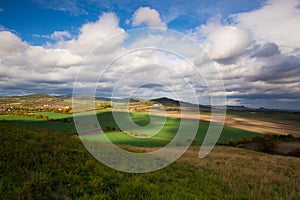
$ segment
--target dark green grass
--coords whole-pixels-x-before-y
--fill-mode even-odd
[[[54,119],[61,119],[68,118],[72,117],[72,114],[54,113],[56,112],[37,112],[39,113],[35,113],[33,114],[37,116],[40,115],[50,118],[49,119],[51,118]]]
[[[165,145],[177,134],[178,128],[180,124],[186,128],[185,130],[189,130],[189,126],[191,126],[195,123],[191,120],[183,120],[171,118],[167,118],[167,119],[162,130],[151,138],[139,138],[119,133],[109,133],[108,137],[113,143],[120,144],[138,146],[158,146]],[[222,132],[218,141],[219,144],[226,144],[232,141],[237,141],[243,139],[243,138],[248,139],[256,136],[260,136],[261,134],[235,128],[229,127],[224,126]],[[108,111],[98,113],[98,119],[100,123],[101,127],[109,126],[117,128],[117,125],[113,117],[112,112]],[[201,145],[206,134],[209,124],[208,122],[200,122],[198,130],[193,145]],[[150,123],[150,119],[147,114],[139,113],[131,113],[132,118],[137,124],[142,125],[147,125]],[[96,139],[97,141],[96,135],[84,137],[92,140]],[[101,140],[101,137],[105,137],[100,135],[98,139]],[[162,118],[158,116],[154,116],[154,118]],[[143,134],[147,135],[147,132],[143,132]],[[148,128],[147,131],[152,132]]]
[[[155,126],[151,128],[141,129],[140,130],[132,129],[127,130],[128,134],[121,132],[108,131],[106,134],[111,141],[116,144],[139,146],[163,146],[169,143],[170,140],[174,138],[178,130],[179,125],[183,126],[185,131],[183,135],[192,133],[191,128],[194,125],[195,121],[189,120],[183,120],[171,118],[167,118],[161,130],[155,135],[157,127]],[[12,121],[17,124],[28,126],[43,128],[69,134],[72,134],[76,132],[75,126],[72,122],[72,115],[52,113],[48,112],[49,113],[39,113],[45,116],[51,117],[58,119],[67,119],[67,123],[59,121],[50,121],[27,117],[22,116],[0,115],[0,120],[4,119],[7,120]],[[235,128],[224,126],[218,142],[220,144],[226,144],[232,141],[237,141],[243,139],[243,138],[248,139],[256,136],[260,136],[260,134]],[[111,128],[118,128],[117,124],[114,119],[112,112],[107,110],[105,111],[97,111],[97,117],[101,127],[105,130],[107,126]],[[208,122],[200,122],[197,130],[197,134],[192,145],[201,145],[206,134],[209,124]],[[142,127],[147,125],[151,122],[148,114],[144,113],[133,113],[130,114],[135,123]],[[92,141],[104,141],[103,137],[106,137],[102,134],[96,134],[98,135],[85,136],[82,138]],[[119,118],[126,120],[126,112],[118,112]],[[155,122],[159,122],[164,120],[161,116],[152,116]],[[79,114],[79,115],[83,117],[92,115],[88,112]],[[130,133],[137,133],[138,137],[131,136]],[[145,136],[149,136],[151,138],[145,138]],[[62,118],[63,115],[67,118]]]
[[[54,121],[46,120],[39,119],[26,116],[10,115],[0,115],[0,120],[4,120],[11,121],[16,124],[21,125],[32,127],[35,127],[47,129],[63,133],[70,134],[76,132],[76,130],[74,124],[70,123],[66,123],[58,121]],[[69,121],[71,120],[70,118]]]
[[[103,165],[92,157],[84,148],[80,141],[73,137],[48,131],[20,126],[7,122],[0,122],[0,138],[1,142],[0,151],[1,158],[0,165],[1,176],[0,177],[0,187],[1,199],[157,199],[205,199],[212,198],[216,199],[233,198],[237,196],[242,197],[246,195],[242,191],[239,193],[232,193],[230,188],[225,184],[211,171],[191,165],[187,163],[175,163],[162,170],[151,173],[143,174],[128,174],[116,171]]]
[[[248,118],[273,120],[277,121],[281,121],[293,123],[300,123],[300,114],[296,114],[280,113],[273,114],[263,113],[259,113],[239,112],[228,112],[227,115],[238,116]],[[72,114],[66,114],[50,112],[39,112],[41,113],[36,113],[37,115],[40,114],[43,116],[47,116],[50,118],[56,119],[60,119],[65,118],[72,117]],[[146,114],[144,113],[135,113],[134,116],[143,116]],[[105,110],[103,111],[97,111],[97,113],[110,112],[110,111]],[[203,114],[211,114],[208,112],[203,112]],[[142,124],[140,125],[143,125],[143,122],[141,122]]]
[[[107,137],[112,143],[122,145],[138,146],[141,147],[159,147],[167,145],[169,142],[169,140],[158,139],[152,138],[141,138],[128,135],[123,133],[117,132],[108,132],[110,133],[93,135],[85,136],[81,136],[81,138],[89,141],[102,142],[106,141],[104,137]]]

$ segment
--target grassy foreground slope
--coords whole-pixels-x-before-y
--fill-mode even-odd
[[[223,147],[216,147],[210,155],[201,160],[197,158],[197,148],[193,147],[178,161],[159,171],[143,174],[129,174],[116,171],[105,166],[93,158],[84,148],[81,142],[77,138],[43,129],[26,127],[8,122],[0,122],[0,154],[1,158],[0,165],[0,189],[1,199],[299,199],[300,195],[299,189],[300,175],[300,160],[295,158],[275,156],[238,149]],[[139,150],[148,150],[152,148],[139,148]]]

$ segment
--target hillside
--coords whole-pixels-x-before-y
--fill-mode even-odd
[[[19,112],[31,110],[56,110],[67,106],[70,107],[72,103],[65,101],[69,99],[68,98],[53,96],[52,96],[45,94],[29,94],[31,95],[15,96],[10,96],[0,97],[0,111],[5,112]]]
[[[171,99],[166,97],[162,97],[162,98],[153,99],[149,100],[152,101],[156,103],[159,103],[166,106],[180,106],[180,101]]]
[[[0,168],[2,175],[0,179],[0,191],[2,199],[156,199],[265,199],[297,199],[300,195],[299,189],[300,175],[300,160],[295,158],[268,155],[240,149],[225,147],[217,147],[204,159],[198,159],[198,147],[194,147],[187,151],[180,160],[159,171],[143,174],[130,174],[119,172],[105,166],[93,158],[85,149],[80,141],[76,138],[42,129],[24,127],[6,122],[0,122],[0,138],[2,142],[0,148],[1,163]],[[152,148],[140,148],[126,147],[128,150],[141,152],[154,150]]]

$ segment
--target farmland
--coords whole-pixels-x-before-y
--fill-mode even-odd
[[[19,125],[23,125],[29,127],[36,127],[40,128],[47,129],[67,134],[75,131],[75,127],[72,125],[68,123],[64,123],[60,121],[51,121],[34,118],[26,116],[10,115],[0,115],[0,120],[4,120],[11,121],[15,124]]]
[[[139,146],[164,146],[173,138],[177,131],[180,124],[187,127],[192,124],[190,120],[184,120],[181,123],[181,119],[167,118],[167,119],[162,130],[151,138],[140,138],[125,134],[122,132],[111,131],[118,127],[113,117],[112,111],[108,110],[104,110],[102,111],[97,111],[97,117],[102,128],[106,132],[106,136],[114,143],[117,144]],[[72,134],[76,132],[75,126],[72,122],[72,115],[48,112],[43,113],[38,113],[35,115],[41,115],[54,120],[43,120],[26,116],[6,115],[0,115],[0,120],[5,120],[12,121],[13,123],[27,126],[43,128],[67,134]],[[243,139],[243,138],[248,139],[252,137],[259,136],[260,134],[230,127],[224,127],[221,135],[218,141],[221,144],[225,144],[231,141],[235,141]],[[198,129],[197,135],[192,145],[201,145],[209,124],[208,122],[200,122],[200,125]],[[131,115],[134,121],[141,126],[146,125],[151,121],[148,115],[144,113],[137,113],[133,112]],[[84,136],[83,139],[100,141],[105,135],[98,134],[91,136]],[[151,130],[147,129],[147,132],[142,134],[151,133]],[[122,115],[121,116],[126,114],[122,112],[118,113]],[[110,130],[105,130],[108,126]]]
[[[203,159],[199,159],[198,154],[210,122],[204,118],[210,116],[209,112],[201,113],[202,117],[201,122],[197,113],[191,112],[189,118],[180,118],[175,105],[167,104],[168,111],[166,120],[158,111],[152,115],[147,112],[149,101],[131,103],[129,116],[141,129],[132,128],[123,131],[114,117],[116,113],[121,120],[125,120],[128,113],[118,109],[107,108],[107,101],[98,100],[99,109],[94,112],[102,130],[95,129],[98,134],[77,135],[76,126],[80,126],[82,122],[76,122],[75,116],[89,119],[93,112],[86,112],[71,114],[67,112],[33,107],[29,110],[16,109],[11,111],[6,110],[0,117],[1,163],[0,168],[2,175],[0,181],[0,190],[2,199],[96,199],[216,199],[297,199],[300,195],[299,191],[300,171],[299,167],[300,162],[299,158],[293,157],[273,155],[235,147],[252,148],[254,144],[260,146],[265,144],[268,148],[260,150],[269,153],[284,155],[282,153],[274,151],[273,147],[275,143],[285,151],[285,155],[298,155],[298,151],[293,152],[287,151],[291,146],[296,149],[300,139],[291,136],[285,137],[273,137],[265,138],[263,134],[250,130],[245,130],[246,124],[239,129],[236,125],[226,122],[228,126],[224,126],[216,145],[211,153]],[[180,127],[185,127],[188,132],[196,119],[199,123],[196,135],[192,142],[190,147],[180,159],[165,168],[154,172],[143,174],[130,174],[117,171],[106,166],[95,159],[84,147],[81,139],[91,143],[100,142],[105,142],[106,138],[123,149],[133,152],[153,152],[168,144],[175,136]],[[247,122],[249,127],[254,120],[250,118],[236,115],[232,115],[228,117],[243,119]],[[157,126],[147,127],[152,122],[161,122],[165,120],[162,128],[157,132]],[[283,120],[282,124],[292,124],[297,134],[297,126],[295,122]],[[10,108],[17,101],[10,99],[8,106]],[[31,99],[26,98],[21,101],[31,102]],[[58,102],[70,103],[69,99]],[[266,119],[262,117],[261,123]],[[279,130],[284,130],[282,125]]]

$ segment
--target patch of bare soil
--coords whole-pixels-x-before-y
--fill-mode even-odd
[[[273,120],[257,119],[252,119],[233,116],[226,116],[225,125],[231,127],[233,127],[241,129],[255,132],[263,134],[287,135],[291,134],[292,135],[296,137],[300,137],[300,125],[286,122],[281,122]],[[211,115],[207,114],[203,114],[199,115],[190,113],[189,115],[185,113],[184,116],[185,119],[196,119],[204,121],[212,121],[216,123],[220,123],[220,119],[211,120]],[[176,118],[180,118],[182,117],[180,113],[167,113],[167,117]]]

